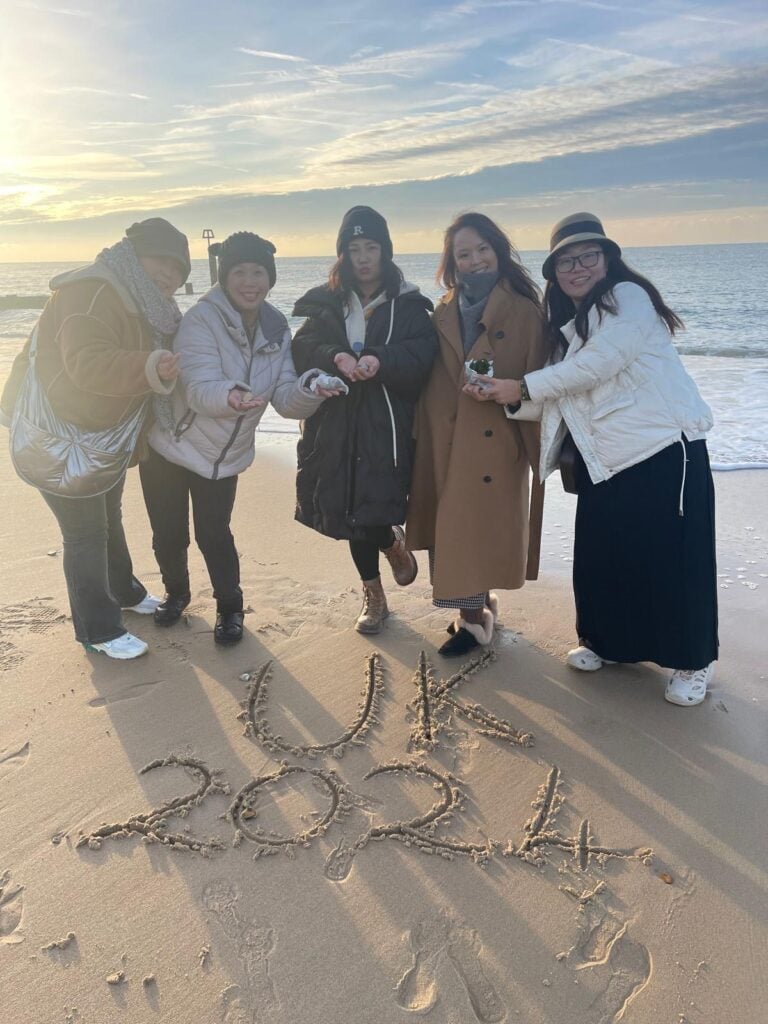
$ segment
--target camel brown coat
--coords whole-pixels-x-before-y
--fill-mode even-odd
[[[407,520],[407,546],[412,550],[435,548],[434,598],[449,600],[481,593],[493,588],[516,589],[538,574],[543,486],[538,483],[539,451],[539,423],[509,421],[501,404],[477,401],[462,392],[465,359],[459,318],[458,293],[453,289],[438,305],[433,318],[441,347],[429,381],[418,403],[415,422],[416,453]],[[513,290],[506,281],[499,281],[490,294],[481,321],[482,331],[466,359],[493,358],[495,377],[517,379],[544,365],[546,359],[543,318],[536,305]],[[529,470],[535,473],[529,509]]]

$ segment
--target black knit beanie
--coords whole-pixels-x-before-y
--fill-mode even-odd
[[[135,223],[126,230],[126,236],[132,244],[137,256],[164,257],[174,259],[183,270],[183,282],[187,280],[191,271],[190,255],[187,237],[166,220],[157,216]]]
[[[337,255],[341,256],[350,242],[356,238],[365,238],[379,243],[382,250],[382,256],[389,261],[393,259],[393,248],[386,220],[383,216],[369,206],[355,206],[345,214],[338,234],[336,246]]]
[[[220,286],[225,287],[227,275],[235,265],[247,262],[257,263],[267,271],[270,283],[270,288],[274,286],[276,279],[276,270],[274,256],[276,249],[273,243],[251,232],[243,231],[230,235],[221,245],[218,255],[218,274]]]

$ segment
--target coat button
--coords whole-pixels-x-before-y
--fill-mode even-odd
[[[499,330],[495,332],[495,338],[499,339],[503,339],[505,337],[505,333],[503,330]]]
[[[489,429],[484,432],[484,436],[487,437],[492,437],[493,435],[493,431]]]
[[[483,481],[486,483],[490,483],[492,481],[492,477],[488,475],[487,475],[483,477]]]

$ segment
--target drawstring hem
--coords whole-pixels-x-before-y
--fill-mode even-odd
[[[688,460],[684,441],[682,437],[681,437],[679,442],[682,447],[683,461],[681,486],[679,496],[678,516],[684,517],[684,492],[686,480],[686,472]]]

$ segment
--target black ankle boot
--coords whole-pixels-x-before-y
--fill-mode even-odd
[[[157,625],[164,626],[170,626],[178,622],[190,602],[190,593],[177,596],[166,595],[163,601],[154,612],[154,621]]]
[[[243,611],[236,611],[232,612],[218,612],[214,632],[214,640],[216,644],[227,646],[236,644],[242,639],[244,615]]]

